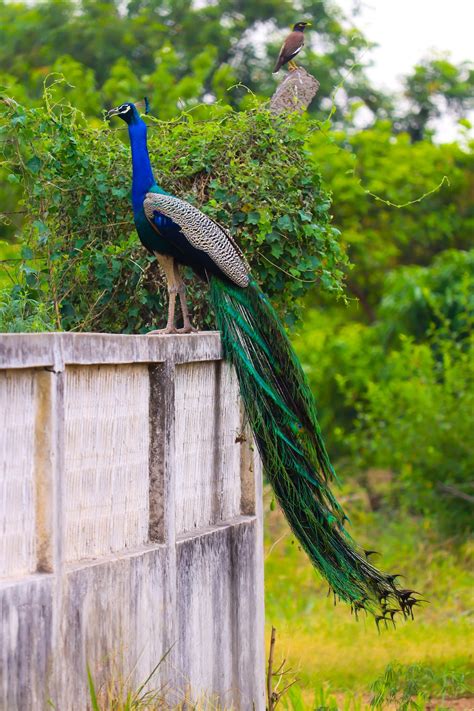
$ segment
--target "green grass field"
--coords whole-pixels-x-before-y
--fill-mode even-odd
[[[430,602],[415,611],[415,621],[399,621],[396,630],[382,628],[379,635],[373,619],[362,616],[357,623],[344,602],[334,606],[332,597],[327,597],[327,586],[322,583],[299,548],[279,511],[270,511],[270,493],[266,495],[265,576],[267,632],[274,625],[277,629],[276,662],[285,658],[298,682],[306,708],[314,708],[315,691],[323,687],[368,699],[371,685],[382,675],[389,664],[416,665],[426,675],[423,683],[427,695],[469,696],[474,693],[472,683],[474,640],[472,624],[474,620],[473,599],[474,579],[470,566],[472,544],[457,540],[446,540],[425,521],[394,513],[369,513],[361,494],[343,492],[349,500],[346,505],[352,520],[351,533],[364,547],[379,550],[383,555],[376,559],[379,567],[405,575],[402,584],[421,592]]]

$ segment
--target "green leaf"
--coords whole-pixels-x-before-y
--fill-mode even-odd
[[[42,235],[48,232],[49,231],[47,225],[41,220],[33,220],[32,225],[37,230],[40,235]]]
[[[277,221],[277,226],[282,230],[292,230],[293,228],[293,224],[291,219],[289,215],[285,215],[281,216]]]
[[[34,174],[38,174],[41,168],[42,163],[40,159],[35,155],[27,161],[26,166],[29,171]]]
[[[259,224],[260,218],[260,213],[255,211],[253,211],[247,214],[247,221],[249,224],[253,224],[255,225]]]

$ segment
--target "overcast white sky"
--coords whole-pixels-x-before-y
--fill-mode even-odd
[[[367,38],[378,43],[379,47],[371,51],[370,56],[375,63],[369,74],[379,85],[394,89],[399,76],[408,72],[431,49],[450,52],[454,61],[474,60],[474,0],[363,0],[359,2],[352,0],[336,0],[338,4],[349,14],[355,3],[361,6],[362,12],[354,19],[354,24],[362,29]]]
[[[361,29],[368,39],[378,43],[378,47],[370,50],[365,59],[372,59],[373,65],[367,72],[377,86],[394,91],[400,89],[400,77],[410,72],[414,65],[433,50],[440,52],[448,52],[452,61],[458,63],[467,60],[474,61],[474,0],[336,0],[337,4],[350,16],[355,4],[360,7],[360,13],[354,17],[353,23]],[[459,133],[459,128],[454,122],[446,118],[436,123],[438,140],[447,141],[455,139]]]

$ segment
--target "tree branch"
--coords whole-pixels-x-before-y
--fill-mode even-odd
[[[276,639],[276,630],[272,625],[270,647],[269,653],[267,673],[267,687],[268,707],[268,711],[274,711],[274,704],[273,685],[272,681],[273,673],[273,669],[274,651]]]
[[[466,501],[470,503],[474,503],[474,496],[473,496],[462,491],[455,486],[442,483],[438,483],[438,488],[443,491],[452,496]]]

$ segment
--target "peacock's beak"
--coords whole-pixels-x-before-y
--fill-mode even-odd
[[[107,119],[111,118],[113,116],[118,115],[122,112],[120,110],[121,106],[110,109],[107,113],[107,116],[106,114]]]

